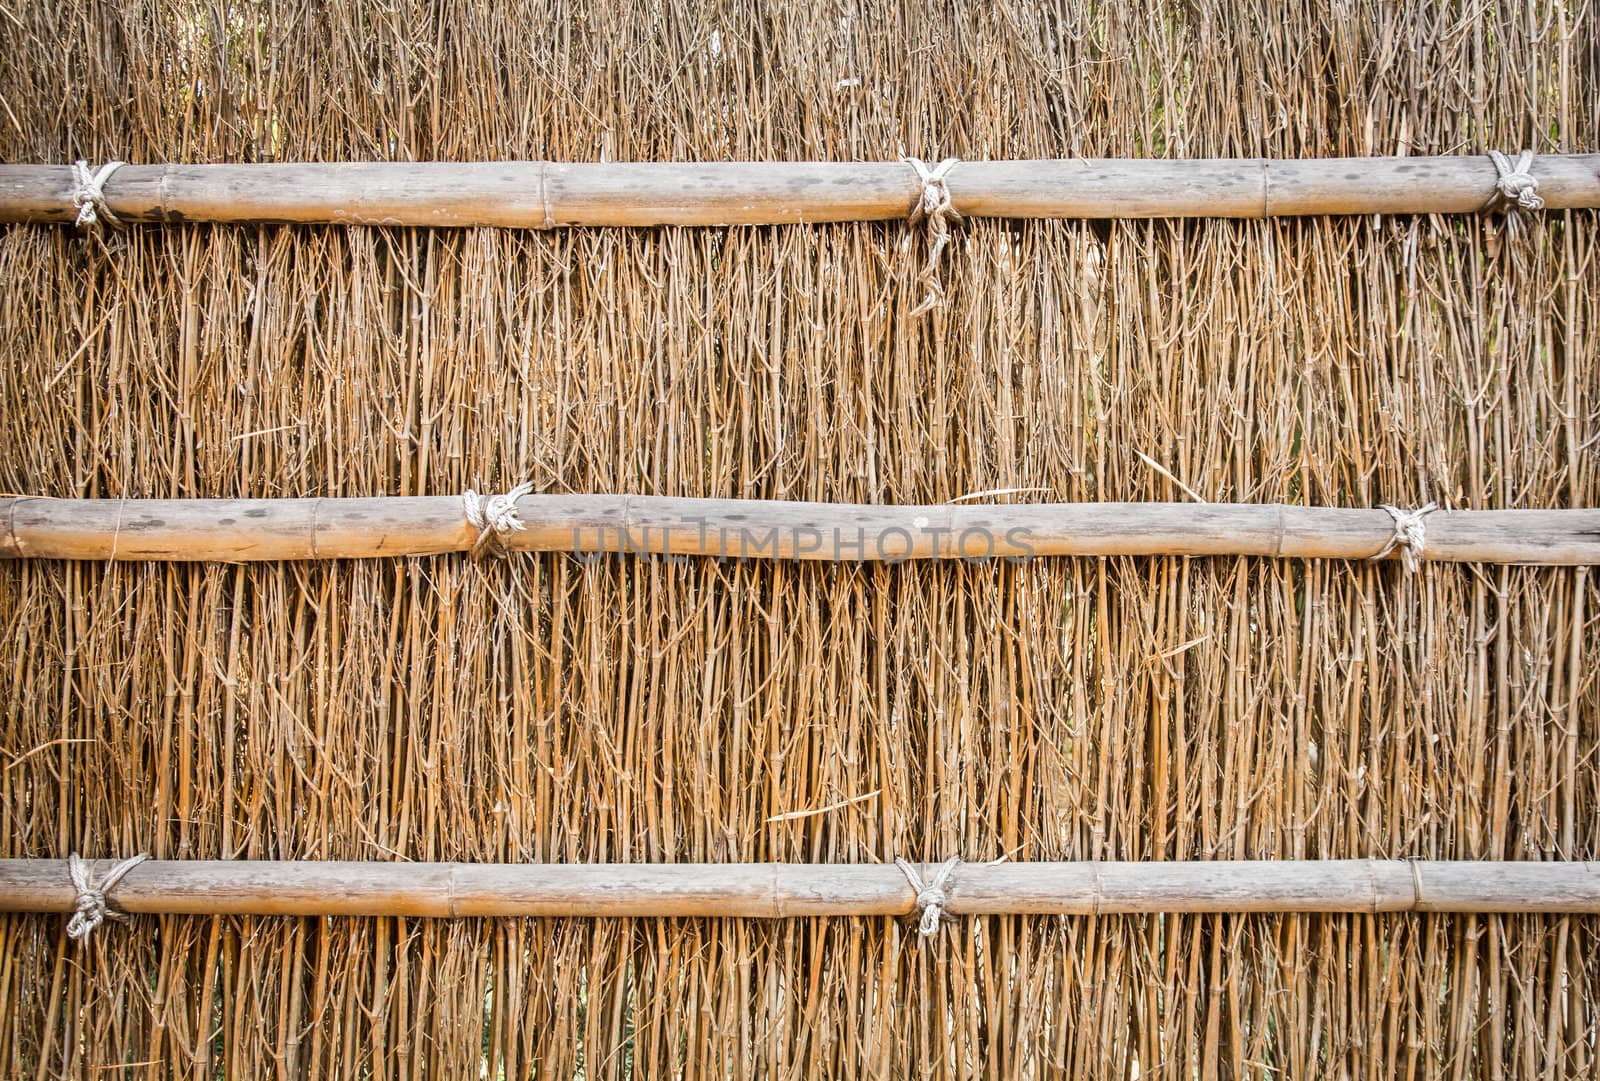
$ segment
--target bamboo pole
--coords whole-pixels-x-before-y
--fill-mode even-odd
[[[606,495],[528,495],[515,503],[526,528],[501,538],[510,550],[858,562],[1063,556],[1164,555],[1367,559],[1395,538],[1395,520],[1384,510],[1254,504],[1134,503],[892,506]],[[461,496],[336,499],[188,500],[77,500],[27,497],[0,499],[0,558],[233,562],[431,555],[472,550],[480,534],[465,518]],[[1600,564],[1600,510],[1441,511],[1427,516],[1423,556],[1433,561],[1557,565]]]
[[[129,913],[215,915],[478,917],[705,917],[900,916],[916,911],[915,891],[894,865],[774,864],[505,864],[153,860],[135,866],[112,891],[111,903]],[[1600,913],[1600,863],[1367,860],[971,863],[958,866],[948,880],[946,911],[952,915],[1157,913],[1162,912],[1405,912]],[[0,912],[72,912],[77,897],[65,861],[42,859],[0,859]],[[90,861],[94,883],[116,864],[113,860]]]
[[[428,162],[411,163],[124,165],[104,185],[105,203],[119,219],[132,222],[275,222],[415,226],[555,228],[565,226],[744,225],[903,219],[922,190],[914,170],[904,163],[751,162],[685,163]],[[966,216],[1012,218],[1268,217],[1302,215],[1474,213],[1495,201],[1498,174],[1487,155],[1388,158],[1268,159],[1076,159],[961,162],[946,183],[955,209]],[[0,222],[71,223],[76,217],[74,171],[63,165],[0,165]],[[1600,207],[1600,154],[1539,155],[1530,167],[1548,209]]]

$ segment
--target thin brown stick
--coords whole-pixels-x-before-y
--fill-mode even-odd
[[[945,558],[1018,560],[1041,556],[1231,555],[1301,558],[1369,559],[1395,540],[1394,519],[1384,510],[1241,504],[1143,503],[895,506],[603,495],[530,495],[516,501],[525,528],[499,538],[508,550],[701,556],[743,559],[892,562]],[[246,561],[413,556],[475,550],[481,532],[467,522],[459,496],[355,499],[215,500],[70,500],[39,498],[0,500],[0,557],[137,561]],[[1425,556],[1436,561],[1558,565],[1600,564],[1600,510],[1441,511],[1426,518]]]
[[[489,226],[516,227],[780,224],[905,218],[922,190],[914,170],[903,163],[759,162],[671,163],[427,162],[409,163],[126,165],[104,183],[105,203],[121,221],[338,223],[396,226]],[[957,211],[964,217],[1045,218],[1276,217],[1280,216],[1478,212],[1496,201],[1498,173],[1487,155],[1392,158],[1266,159],[1076,159],[961,162],[946,183]],[[76,216],[74,171],[63,165],[0,165],[0,222],[72,222]],[[1531,168],[1547,209],[1600,206],[1600,153],[1537,156]]]

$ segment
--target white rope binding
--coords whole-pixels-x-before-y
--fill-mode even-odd
[[[121,221],[110,209],[106,202],[104,185],[113,173],[126,163],[119,161],[109,161],[93,172],[85,160],[74,162],[73,169],[75,187],[72,197],[72,204],[77,210],[76,225],[81,228],[92,226],[102,219],[113,226],[121,226]]]
[[[124,860],[116,865],[96,883],[91,880],[92,865],[74,852],[69,857],[68,866],[69,874],[76,893],[75,910],[67,925],[67,932],[70,938],[83,945],[91,933],[108,918],[122,922],[128,919],[126,915],[109,907],[107,895],[130,870],[147,859],[146,855],[140,854]]]
[[[919,913],[918,934],[925,938],[937,934],[942,920],[948,918],[944,911],[948,898],[945,887],[952,872],[963,861],[957,856],[944,861],[931,880],[925,882],[916,866],[901,858],[897,858],[895,862],[916,894],[916,903]]]
[[[1380,505],[1380,509],[1387,511],[1393,520],[1394,534],[1380,551],[1369,557],[1369,561],[1381,560],[1396,548],[1400,547],[1405,568],[1408,573],[1416,573],[1423,561],[1426,536],[1425,518],[1439,509],[1436,503],[1430,502],[1417,510],[1408,511],[1389,505]]]
[[[926,221],[931,241],[928,259],[918,277],[926,292],[923,300],[910,314],[914,318],[943,304],[944,288],[938,273],[939,260],[950,239],[950,226],[963,220],[961,214],[954,208],[946,183],[947,174],[962,160],[955,157],[947,158],[931,168],[919,158],[907,156],[900,160],[914,168],[923,187],[908,215],[908,221],[914,225]]]
[[[472,558],[480,558],[485,551],[502,558],[507,554],[506,542],[512,533],[523,530],[527,527],[517,512],[516,503],[521,497],[532,492],[533,482],[523,482],[504,494],[490,494],[480,495],[469,489],[463,493],[463,510],[470,524],[480,532],[471,550]]]
[[[1544,208],[1544,200],[1538,194],[1539,182],[1531,173],[1531,166],[1535,156],[1532,150],[1522,150],[1513,166],[1506,155],[1497,150],[1490,150],[1488,153],[1497,171],[1497,189],[1500,202],[1508,209],[1540,210]]]

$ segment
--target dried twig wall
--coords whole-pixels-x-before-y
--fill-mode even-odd
[[[600,861],[1363,857],[1593,859],[1600,853],[1600,588],[1586,569],[1290,563],[1256,559],[1061,559],[1014,566],[744,566],[522,555],[502,565],[443,558],[307,565],[0,564],[0,855]],[[943,260],[946,306],[913,320],[926,237],[900,224],[560,233],[187,226],[83,240],[56,226],[0,231],[0,491],[75,497],[246,497],[447,494],[534,479],[542,490],[911,503],[1008,488],[1026,500],[1205,500],[1479,508],[1600,507],[1600,222],[1592,211],[1498,218],[967,224]],[[1585,1076],[1597,1068],[1600,926],[1593,917],[1208,915],[966,918],[926,946],[895,920],[484,920],[139,918],[78,950],[54,915],[0,919],[0,1076],[134,1076],[541,1076],[1062,1077]],[[1600,149],[1600,27],[1589,3],[986,5],[916,13],[893,5],[617,4],[600,11],[512,4],[195,5],[61,1],[0,11],[0,160],[771,159],[1445,153]]]

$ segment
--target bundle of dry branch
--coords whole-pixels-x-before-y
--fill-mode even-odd
[[[236,565],[10,561],[0,566],[0,856],[147,852],[158,859],[877,864],[906,852],[1021,861],[1283,859],[1594,860],[1600,849],[1600,586],[1588,568],[1440,565],[1408,578],[1364,562],[1142,557],[902,566],[581,560],[555,553],[490,563],[445,557]],[[419,496],[533,481],[539,490],[914,505],[1002,490],[996,500],[1211,502],[1550,510],[1600,507],[1600,222],[1593,211],[1551,210],[1507,224],[1501,215],[1085,222],[970,219],[943,256],[945,305],[915,320],[927,241],[902,223],[553,231],[185,225],[102,234],[15,224],[0,231],[0,492],[117,499]],[[1392,913],[967,916],[918,950],[885,918],[718,920],[149,917],[76,946],[55,914],[0,918],[0,1076],[508,1076],[1062,1077],[1591,1076],[1600,1060],[1600,916]],[[1383,156],[1531,147],[1542,155],[1600,150],[1600,64],[1593,4],[1552,0],[1516,5],[1201,3],[1143,5],[611,4],[578,11],[535,3],[160,4],[65,0],[0,11],[0,159],[10,162],[893,160],[904,154],[979,158]]]

